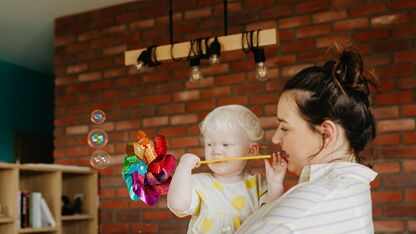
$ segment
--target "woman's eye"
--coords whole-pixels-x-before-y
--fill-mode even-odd
[[[209,146],[209,147],[213,145],[209,143],[206,145]]]
[[[228,147],[230,145],[228,144],[223,144],[224,147]]]
[[[281,127],[280,129],[284,132],[288,131],[288,129],[284,128]]]

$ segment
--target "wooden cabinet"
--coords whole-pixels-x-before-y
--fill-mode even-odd
[[[0,224],[0,233],[10,234],[25,233],[67,234],[79,233],[92,234],[98,233],[98,201],[97,172],[93,170],[69,166],[50,165],[44,164],[41,165],[31,164],[32,165],[0,163],[0,203],[1,207]],[[18,223],[20,219],[18,216],[18,191],[40,192],[45,200],[56,222],[56,227],[28,228],[19,228]],[[83,204],[81,214],[61,216],[61,198],[63,194],[72,199],[75,196],[82,196]]]

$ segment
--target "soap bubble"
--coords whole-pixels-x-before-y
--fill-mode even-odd
[[[88,143],[91,147],[96,148],[100,148],[104,147],[107,143],[108,141],[108,137],[105,131],[100,129],[94,129],[90,131],[88,135]]]
[[[101,110],[97,109],[97,110],[92,111],[90,118],[92,122],[92,123],[96,124],[100,124],[104,123],[105,119],[106,121],[106,116],[104,112]]]
[[[90,163],[92,167],[99,169],[103,169],[109,166],[110,164],[110,157],[108,153],[102,150],[98,150],[94,151],[90,158]]]

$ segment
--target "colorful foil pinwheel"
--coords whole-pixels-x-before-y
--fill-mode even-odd
[[[124,161],[124,165],[122,169],[122,175],[124,179],[131,199],[136,201],[141,200],[146,204],[151,206],[155,204],[158,200],[159,195],[163,195],[167,194],[171,179],[176,163],[175,157],[167,153],[166,139],[161,135],[157,136],[153,141],[147,137],[143,131],[138,131],[137,136],[138,141],[126,145],[126,151],[127,155]]]

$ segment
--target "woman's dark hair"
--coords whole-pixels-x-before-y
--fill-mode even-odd
[[[314,66],[306,68],[301,71],[286,83],[283,92],[292,90],[305,91],[308,95],[294,95],[297,105],[302,116],[310,125],[312,129],[326,120],[331,120],[340,125],[344,128],[352,151],[358,163],[364,163],[366,159],[362,152],[365,148],[376,136],[376,127],[375,120],[371,112],[370,101],[370,85],[375,85],[376,78],[371,72],[367,77],[364,73],[363,61],[360,54],[355,51],[337,46],[338,57],[337,61],[328,60],[321,66]]]

